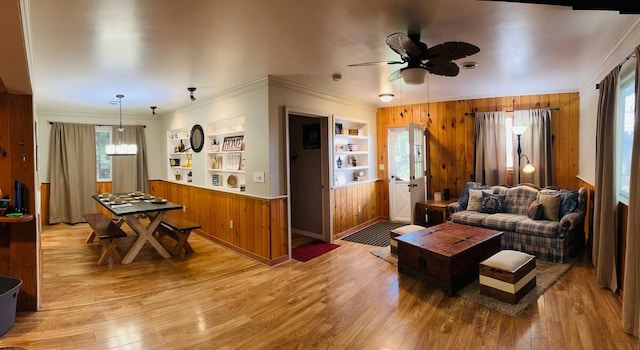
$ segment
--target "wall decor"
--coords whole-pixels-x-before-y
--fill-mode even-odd
[[[197,153],[201,151],[203,147],[204,143],[204,132],[202,126],[198,124],[196,124],[192,127],[191,131],[190,136],[191,149],[195,152]]]
[[[222,147],[222,151],[240,151],[244,150],[244,135],[240,135],[238,136],[229,136],[224,138],[223,146]]]

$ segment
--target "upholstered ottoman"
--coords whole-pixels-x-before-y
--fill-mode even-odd
[[[535,256],[521,252],[512,250],[502,250],[480,263],[479,273],[480,293],[508,303],[515,304],[531,290],[536,284],[536,268]]]
[[[390,231],[390,236],[391,254],[397,254],[397,242],[395,237],[402,235],[421,231],[425,229],[425,227],[417,225],[406,225],[399,227]]]

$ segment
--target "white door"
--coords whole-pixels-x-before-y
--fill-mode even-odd
[[[392,128],[388,129],[388,146],[389,188],[390,220],[396,222],[403,222],[410,223],[412,218],[411,202],[411,198],[409,190],[410,186],[410,182],[409,131],[407,127],[401,128]]]
[[[416,124],[410,123],[409,127],[410,161],[410,184],[409,188],[410,194],[410,206],[412,212],[418,202],[426,201],[426,152],[425,127]],[[411,223],[414,223],[414,215],[411,215]]]

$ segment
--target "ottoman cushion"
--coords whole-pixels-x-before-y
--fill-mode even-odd
[[[499,300],[515,304],[535,286],[536,281],[535,260],[534,256],[522,252],[510,250],[502,250],[480,263],[480,293],[486,295],[490,296]]]
[[[417,232],[425,229],[425,227],[417,225],[404,225],[390,231],[390,237],[391,253],[397,254],[397,242],[395,239],[395,237],[406,234],[411,233]]]

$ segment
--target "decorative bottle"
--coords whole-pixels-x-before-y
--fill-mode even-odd
[[[337,161],[337,167],[340,168],[341,168],[343,163],[340,157],[339,157]]]

